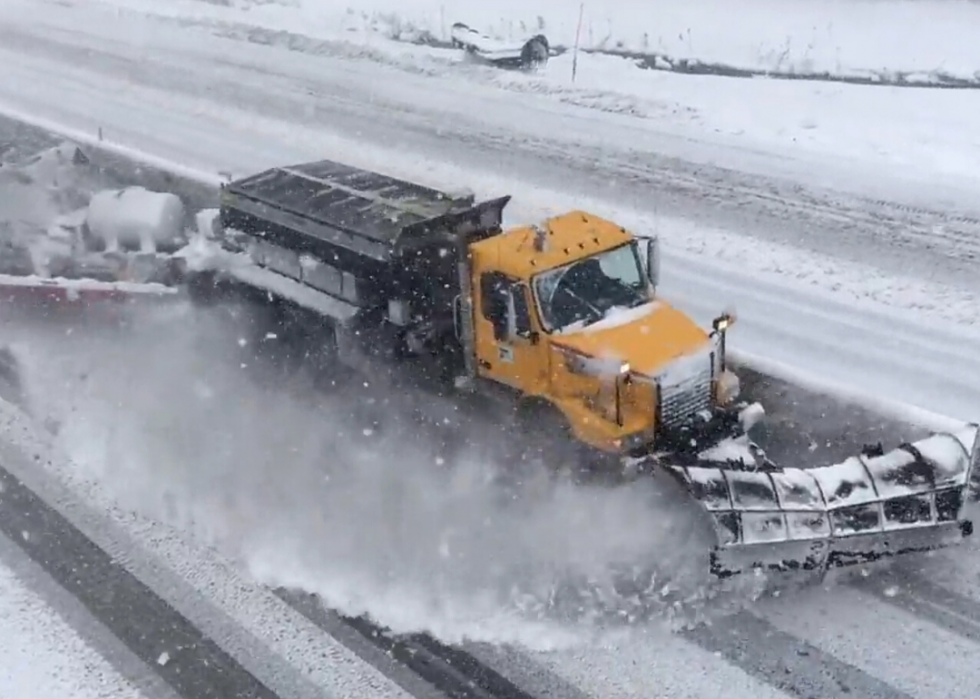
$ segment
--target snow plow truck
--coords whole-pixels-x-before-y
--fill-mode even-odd
[[[461,405],[497,406],[522,440],[560,455],[585,451],[662,478],[664,474],[684,490],[717,539],[710,559],[713,574],[723,577],[754,569],[817,571],[956,544],[973,531],[964,514],[972,474],[980,458],[980,431],[975,424],[892,449],[867,450],[840,463],[805,469],[774,464],[749,435],[765,411],[740,399],[740,382],[726,358],[726,335],[736,318],[724,312],[706,329],[658,294],[661,258],[657,237],[638,237],[615,223],[583,211],[571,211],[533,225],[502,226],[508,196],[477,202],[473,194],[451,194],[329,160],[271,169],[224,184],[207,242],[186,259],[185,275],[192,298],[211,303],[228,294],[284,309],[280,318],[303,325],[304,339],[321,359],[370,374],[408,375],[411,386]]]

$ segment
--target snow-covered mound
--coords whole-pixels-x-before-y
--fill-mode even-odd
[[[663,3],[629,0],[582,4],[577,0],[501,0],[491,3],[462,0],[447,5],[443,0],[362,0],[356,3],[324,3],[317,0],[296,0],[258,3],[254,0],[174,0],[103,0],[111,4],[176,17],[241,22],[268,29],[320,37],[365,41],[377,48],[377,35],[397,41],[449,45],[452,23],[462,21],[499,41],[524,41],[530,34],[544,33],[553,46],[573,47],[577,42],[583,50],[651,56],[650,65],[668,70],[807,76],[918,84],[980,81],[980,43],[975,41],[975,28],[980,22],[980,5],[966,1],[912,0],[742,0],[737,3],[715,0]]]
[[[65,143],[45,150],[22,162],[0,162],[0,219],[8,229],[12,227],[32,227],[44,229],[57,217],[84,205],[90,197],[94,176],[82,151],[75,144]]]

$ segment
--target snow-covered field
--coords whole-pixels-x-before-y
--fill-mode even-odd
[[[876,75],[885,79],[904,72],[910,80],[926,81],[943,75],[969,81],[980,81],[980,52],[974,35],[980,23],[980,6],[968,0],[781,0],[696,0],[689,2],[650,2],[646,0],[614,0],[610,2],[581,2],[577,0],[498,0],[494,2],[429,0],[398,2],[391,0],[278,0],[274,2],[182,0],[103,0],[115,5],[173,16],[241,22],[323,38],[353,37],[370,42],[373,35],[405,41],[448,42],[452,23],[461,21],[503,41],[521,41],[536,33],[544,33],[554,46],[573,47],[577,41],[586,50],[649,54],[764,72],[862,77]]]
[[[133,49],[152,52],[157,31],[136,19],[144,10],[205,34],[266,46],[282,47],[298,55],[293,63],[311,65],[333,58],[357,58],[408,73],[402,93],[412,90],[419,76],[445,80],[443,93],[467,98],[432,102],[429,90],[414,102],[447,112],[463,111],[468,119],[494,120],[473,93],[512,91],[511,100],[538,103],[543,95],[558,103],[632,117],[642,131],[655,131],[661,136],[653,143],[649,132],[633,146],[755,173],[801,175],[821,186],[890,199],[900,185],[904,202],[921,205],[938,197],[952,215],[973,211],[980,148],[975,139],[980,94],[972,91],[926,91],[891,88],[869,90],[859,86],[785,81],[720,79],[709,76],[684,76],[637,69],[629,60],[603,55],[580,56],[577,81],[571,83],[571,56],[557,57],[538,75],[525,75],[464,64],[455,52],[393,41],[380,34],[366,36],[349,32],[317,33],[318,23],[298,9],[267,3],[244,10],[195,0],[168,4],[147,0],[103,0],[90,8],[113,33],[131,36]],[[914,2],[901,8],[960,8],[959,25],[968,36],[974,4]],[[948,34],[938,32],[923,38],[923,45],[947,57],[956,54]],[[590,139],[607,147],[616,140],[607,128],[591,128]],[[391,96],[392,85],[367,78],[372,93]],[[896,34],[882,45],[901,46],[903,55],[917,55],[915,48],[905,52],[906,37]],[[54,9],[35,30],[59,26],[61,11]],[[7,9],[8,17],[25,10],[32,21],[36,15],[16,2]],[[896,56],[883,51],[875,61],[890,67]],[[331,4],[311,4],[312,11],[327,11]],[[821,2],[806,2],[803,7],[825,7]],[[934,24],[919,22],[910,26],[934,28]],[[136,16],[119,8],[139,8]],[[869,3],[883,7],[892,3]]]

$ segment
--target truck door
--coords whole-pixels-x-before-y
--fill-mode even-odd
[[[540,335],[531,312],[529,290],[527,285],[500,272],[486,272],[480,275],[478,300],[475,316],[475,342],[479,376],[500,382],[522,392],[541,393],[548,378],[547,356],[540,341]]]

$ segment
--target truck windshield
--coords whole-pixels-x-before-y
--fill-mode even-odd
[[[597,255],[536,275],[533,282],[544,325],[549,330],[569,330],[575,327],[583,327],[603,319],[611,310],[619,308],[634,308],[652,300],[650,289],[642,269],[635,243],[630,243]]]

